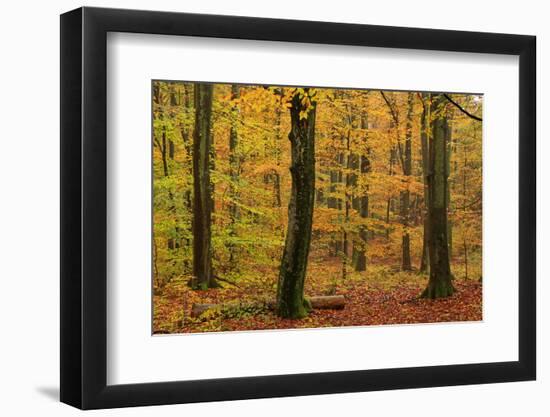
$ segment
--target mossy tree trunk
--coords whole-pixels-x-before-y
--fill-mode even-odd
[[[428,285],[421,297],[434,299],[450,296],[455,292],[452,282],[448,246],[448,240],[447,213],[448,209],[447,190],[448,185],[447,162],[447,145],[446,140],[448,136],[447,131],[449,127],[445,109],[446,105],[446,98],[441,94],[433,94],[431,98],[432,108],[432,117],[429,142],[429,169],[428,173],[429,201],[428,207],[429,229],[429,236],[428,240],[430,273]]]
[[[212,134],[211,120],[213,93],[213,85],[196,83],[194,91],[195,113],[195,123],[193,135],[193,177],[194,181],[193,188],[194,192],[193,199],[193,278],[190,283],[194,289],[204,289],[216,286],[212,270],[211,221],[212,207],[213,203],[211,181],[210,181]]]
[[[291,124],[289,138],[291,145],[291,164],[290,169],[292,181],[290,199],[288,209],[288,226],[283,254],[280,268],[277,292],[277,305],[276,309],[278,316],[286,318],[300,318],[306,316],[309,309],[304,296],[304,285],[311,239],[312,223],[315,195],[315,126],[316,106],[315,102],[304,98],[310,93],[310,89],[304,89],[302,94],[297,92],[292,96],[290,111]]]

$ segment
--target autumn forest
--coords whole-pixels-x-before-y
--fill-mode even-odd
[[[153,216],[152,271],[153,279],[153,328],[154,334],[471,321],[482,320],[482,95],[476,94],[209,83],[152,81]]]

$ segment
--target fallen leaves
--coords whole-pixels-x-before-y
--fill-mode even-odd
[[[387,325],[443,322],[482,321],[482,284],[476,280],[455,279],[453,284],[458,291],[450,297],[436,300],[418,299],[427,281],[426,277],[413,272],[371,274],[365,273],[353,275],[345,282],[338,282],[335,289],[336,294],[344,295],[346,302],[344,310],[312,310],[305,319],[294,320],[278,318],[272,311],[251,312],[243,309],[242,313],[228,318],[217,315],[194,319],[190,317],[192,303],[237,304],[242,301],[243,305],[255,299],[265,299],[272,295],[269,289],[259,291],[257,287],[211,289],[204,291],[189,290],[182,280],[177,280],[166,288],[162,295],[155,295],[154,333],[184,333],[278,329]],[[311,276],[305,292],[310,295],[320,295],[329,291],[334,282],[327,282],[326,274],[319,275],[314,271],[315,276]]]

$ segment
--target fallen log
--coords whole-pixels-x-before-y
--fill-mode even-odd
[[[309,298],[312,308],[317,309],[335,309],[337,310],[345,308],[345,297],[342,295],[335,295],[333,296],[317,296]]]
[[[335,295],[333,296],[318,296],[310,297],[309,300],[313,309],[333,309],[337,310],[345,308],[345,297],[342,295]],[[191,317],[198,317],[208,310],[216,308],[223,308],[223,304],[208,304],[210,303],[202,304],[196,303],[192,305],[191,313]],[[269,309],[274,310],[275,308],[275,301],[270,301],[265,304]],[[255,303],[251,303],[252,306]]]

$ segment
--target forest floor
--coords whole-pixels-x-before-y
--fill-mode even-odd
[[[264,281],[254,280],[239,282],[238,287],[222,282],[225,287],[200,291],[191,290],[187,284],[188,277],[178,277],[173,279],[159,292],[154,297],[154,313],[153,328],[155,334],[172,333],[184,333],[278,329],[402,324],[444,322],[482,321],[482,283],[477,279],[454,278],[453,284],[457,292],[450,297],[436,300],[420,299],[419,295],[427,285],[427,275],[414,271],[406,272],[392,269],[383,265],[369,265],[368,271],[360,273],[349,271],[344,281],[341,277],[341,263],[335,257],[332,262],[309,265],[305,291],[306,296],[331,295],[343,295],[345,299],[345,308],[341,310],[312,310],[306,318],[297,320],[279,318],[266,305],[266,300],[273,300],[276,292],[276,270],[257,271]],[[199,317],[191,318],[191,309],[194,303],[209,303],[223,305],[223,309],[210,310]]]

